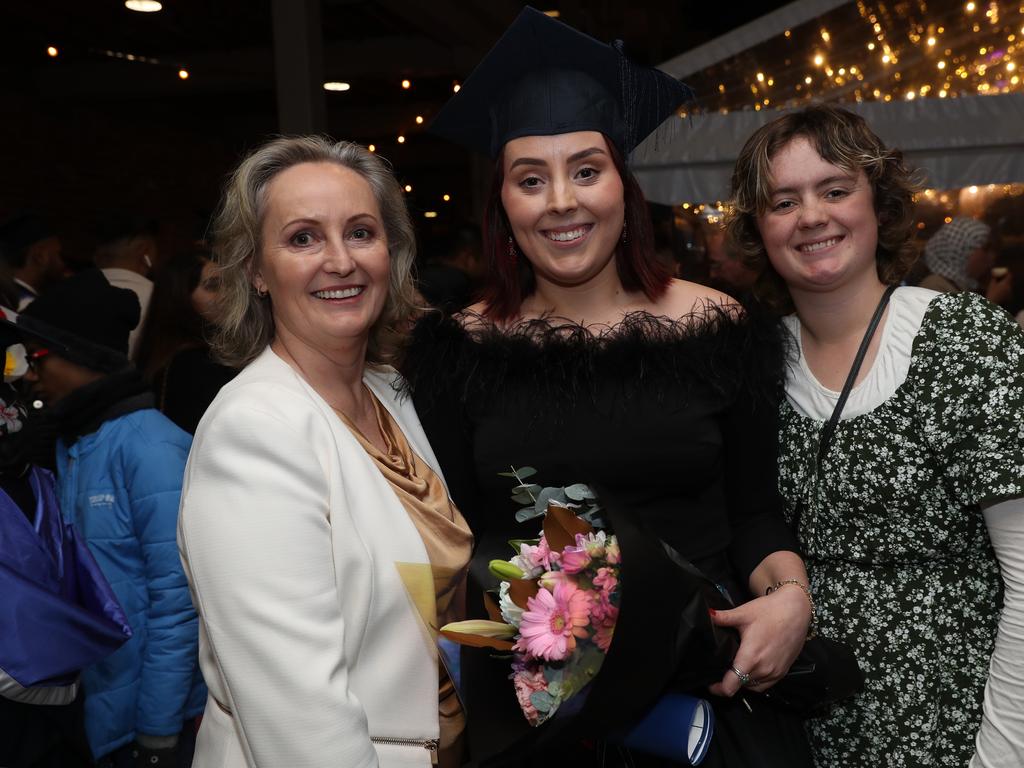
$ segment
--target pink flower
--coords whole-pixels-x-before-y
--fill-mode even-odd
[[[555,585],[553,593],[541,588],[535,596],[528,599],[527,611],[523,613],[519,629],[520,637],[513,649],[550,661],[564,660],[575,648],[577,637],[583,638],[587,636],[586,626],[589,622],[589,596],[569,581],[561,581]]]
[[[584,570],[591,563],[591,557],[584,548],[568,546],[563,549],[561,557],[561,567],[563,571],[569,574],[576,574]]]
[[[598,627],[594,635],[593,639],[595,643],[603,652],[607,653],[613,637],[614,629],[614,622],[610,625],[602,625]]]
[[[525,668],[515,670],[511,676],[519,704],[524,714],[532,726],[540,723],[540,715],[534,706],[530,697],[534,692],[547,690],[547,684],[542,671],[532,672]]]
[[[604,593],[612,593],[616,588],[618,583],[616,574],[614,569],[604,567],[600,567],[593,579],[594,586],[599,587]]]
[[[537,545],[524,544],[520,545],[520,555],[531,568],[540,568],[546,570],[552,570],[553,564],[557,564],[559,560],[559,553],[552,551],[545,537],[542,535]]]

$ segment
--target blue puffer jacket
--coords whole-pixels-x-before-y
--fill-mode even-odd
[[[177,551],[176,524],[184,467],[192,438],[157,411],[147,407],[112,419],[68,447],[61,439],[57,447],[59,497],[64,516],[75,524],[114,590],[134,631],[133,637],[108,658],[83,672],[86,729],[91,749],[97,758],[131,741],[137,732],[160,736],[180,733],[185,719],[202,713],[206,694],[197,663],[198,623]]]

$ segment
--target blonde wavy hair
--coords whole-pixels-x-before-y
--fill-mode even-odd
[[[254,359],[275,338],[271,299],[257,295],[252,283],[255,265],[261,246],[261,231],[269,183],[282,171],[303,163],[334,163],[357,173],[368,182],[379,208],[387,239],[390,262],[388,293],[380,316],[370,329],[366,360],[369,365],[385,365],[395,361],[403,345],[416,298],[412,272],[415,255],[415,233],[402,191],[386,162],[360,145],[319,136],[278,137],[251,152],[229,177],[213,226],[214,243],[213,254],[222,282],[217,307],[217,325],[211,340],[214,353],[223,363],[240,367]]]
[[[783,115],[758,129],[746,142],[735,164],[732,176],[732,207],[724,222],[729,240],[748,266],[759,273],[754,289],[755,295],[771,307],[781,312],[792,311],[792,304],[786,284],[770,264],[757,223],[758,216],[768,209],[772,193],[771,162],[776,153],[795,138],[805,137],[824,160],[851,173],[863,170],[872,188],[874,207],[879,224],[876,262],[880,280],[887,284],[897,283],[906,275],[918,255],[911,242],[915,206],[913,197],[921,185],[915,173],[906,165],[899,150],[887,148],[862,117],[842,108],[826,104],[817,104]]]

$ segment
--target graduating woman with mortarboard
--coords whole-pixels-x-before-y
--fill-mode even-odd
[[[805,569],[779,511],[774,462],[774,397],[781,379],[782,350],[774,333],[752,322],[730,297],[700,285],[669,278],[669,269],[655,260],[645,201],[623,158],[686,100],[689,90],[663,73],[635,65],[618,52],[528,7],[437,117],[431,131],[495,158],[495,173],[486,207],[484,246],[491,265],[482,300],[452,318],[429,314],[418,323],[405,367],[418,411],[457,502],[472,524],[478,543],[471,571],[480,590],[496,586],[486,567],[491,558],[508,558],[507,540],[535,537],[538,521],[516,525],[508,480],[497,473],[529,465],[545,485],[592,484],[623,543],[622,604],[610,651],[579,715],[530,733],[509,680],[509,660],[463,648],[462,673],[472,759],[478,764],[610,761],[605,745],[586,740],[634,724],[671,686],[685,679],[691,693],[712,697],[716,720],[706,766],[802,766],[808,761],[801,725],[758,696],[782,678],[801,649],[812,619]],[[676,617],[687,598],[665,563],[663,542],[728,590],[741,606],[709,616],[703,608],[693,631],[684,634]],[[714,635],[716,626],[734,628],[740,641],[734,656],[717,665],[680,650],[692,635]],[[636,753],[623,758],[639,765],[668,764]]]

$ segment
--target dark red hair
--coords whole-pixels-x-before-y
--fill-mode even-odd
[[[534,292],[535,278],[529,262],[516,245],[517,259],[509,258],[509,240],[513,235],[501,201],[501,193],[504,180],[503,151],[497,156],[494,174],[483,217],[483,251],[489,267],[481,295],[486,306],[485,315],[492,320],[502,321],[517,317],[523,300]],[[627,291],[642,291],[651,300],[655,300],[666,291],[671,279],[670,268],[654,257],[652,225],[644,196],[637,181],[626,167],[623,156],[613,142],[605,137],[610,156],[623,184],[624,194],[624,220],[627,231],[626,243],[619,242],[614,253],[619,280]]]

